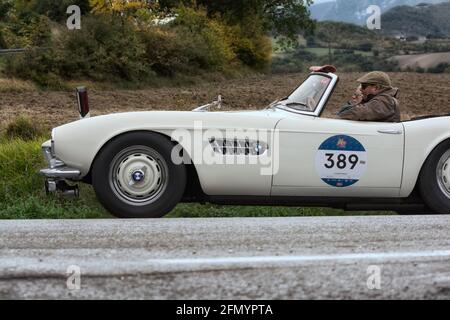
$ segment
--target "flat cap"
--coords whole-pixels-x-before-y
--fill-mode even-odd
[[[379,71],[375,71],[368,73],[362,77],[356,80],[360,83],[375,84],[381,85],[387,87],[392,87],[392,83],[390,78],[386,73]]]

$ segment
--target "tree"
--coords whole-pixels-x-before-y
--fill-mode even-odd
[[[51,20],[61,22],[67,19],[67,8],[71,5],[76,5],[80,7],[82,13],[85,14],[90,12],[89,0],[15,0],[13,5],[15,13],[22,19],[27,19],[34,18],[40,15],[44,15],[51,19]],[[7,3],[10,1],[4,0],[0,0],[0,18],[1,14],[2,3]]]
[[[0,0],[0,21],[5,20],[13,7],[14,6],[12,0]]]
[[[271,32],[275,36],[285,36],[295,40],[297,34],[303,31],[309,33],[313,31],[315,26],[314,22],[310,17],[308,6],[312,4],[313,0],[159,0],[161,8],[171,9],[181,4],[187,5],[202,6],[206,7],[209,15],[212,16],[219,14],[231,24],[241,24],[255,18],[259,18],[263,20],[263,26],[266,32]]]
[[[158,1],[138,0],[90,0],[91,7],[93,13],[110,13],[113,15],[118,15],[126,18],[128,17],[135,18],[152,13],[158,10],[159,6]]]
[[[67,12],[67,8],[71,5],[75,5],[79,6],[82,14],[87,14],[91,11],[89,0],[38,0],[33,8],[37,13],[48,16],[52,20],[61,22],[66,20],[68,16]]]

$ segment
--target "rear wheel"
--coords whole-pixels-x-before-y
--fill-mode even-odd
[[[173,209],[181,199],[186,185],[186,173],[184,165],[176,165],[171,160],[171,155],[173,144],[167,139],[159,134],[144,132],[136,132],[123,135],[113,140],[105,146],[95,161],[92,169],[93,186],[97,196],[102,205],[115,216],[123,218],[152,218],[161,217]]]
[[[446,214],[450,213],[450,140],[449,140],[442,143],[435,148],[429,156],[422,168],[419,182],[421,195],[423,199],[430,208],[437,213],[441,213]]]

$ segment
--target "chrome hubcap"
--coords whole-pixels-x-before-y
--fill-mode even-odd
[[[138,182],[142,181],[145,177],[145,174],[143,170],[138,170],[136,171],[132,174],[132,178],[134,182]]]
[[[114,193],[124,201],[136,205],[145,205],[156,201],[166,188],[167,184],[168,171],[166,163],[162,156],[153,149],[145,146],[136,146],[125,149],[121,152],[113,159],[110,174],[111,179],[110,181]]]
[[[450,150],[448,150],[440,159],[437,166],[437,176],[438,184],[442,192],[449,198],[450,198]]]

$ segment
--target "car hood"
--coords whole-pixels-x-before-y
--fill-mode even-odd
[[[222,129],[274,129],[277,122],[288,115],[287,112],[277,109],[263,109],[265,110],[249,111],[212,112],[176,111],[155,111],[133,112],[117,113],[92,117],[79,120],[55,128],[55,134],[73,130],[97,130],[101,128],[109,128],[109,130],[127,131],[132,130],[150,130],[177,129],[181,128],[186,129],[193,129],[201,125],[203,128]]]
[[[178,136],[177,130],[238,130],[265,130],[272,131],[280,120],[288,115],[286,111],[273,109],[267,109],[259,111],[225,112],[163,111],[154,111],[118,113],[87,118],[72,122],[55,128],[51,134],[54,141],[54,152],[57,157],[68,165],[81,170],[82,175],[87,174],[89,167],[98,151],[109,141],[122,134],[134,131],[151,131],[163,134],[169,137]]]

